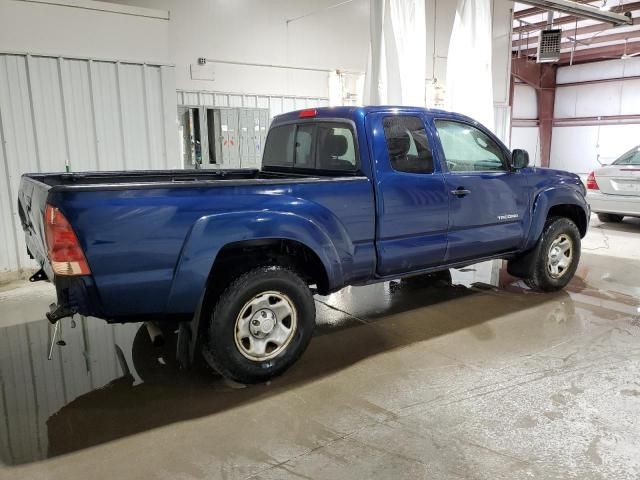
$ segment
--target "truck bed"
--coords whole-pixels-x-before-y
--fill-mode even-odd
[[[213,182],[224,181],[224,186],[232,182],[240,182],[245,185],[253,183],[260,184],[286,181],[318,179],[317,171],[312,175],[302,173],[254,170],[245,170],[170,170],[90,172],[31,174],[25,174],[27,178],[45,185],[56,190],[91,190],[168,187],[191,186],[198,184],[211,186]],[[324,179],[335,178],[323,176]]]

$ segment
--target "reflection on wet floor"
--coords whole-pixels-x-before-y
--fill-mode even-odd
[[[527,349],[542,350],[559,341],[580,334],[586,322],[616,320],[640,327],[640,286],[636,264],[624,265],[621,259],[613,271],[608,257],[590,257],[567,290],[550,294],[534,294],[520,282],[507,275],[500,262],[490,262],[452,271],[452,281],[412,279],[362,287],[350,287],[327,297],[317,297],[318,325],[315,337],[305,355],[288,373],[268,384],[247,387],[231,384],[203,367],[187,371],[179,371],[175,358],[175,335],[167,333],[163,347],[152,346],[146,327],[140,324],[113,325],[91,318],[78,317],[63,324],[62,336],[66,346],[55,346],[53,360],[47,360],[51,327],[46,320],[30,321],[17,319],[0,330],[0,421],[4,423],[0,440],[0,458],[4,464],[20,464],[75,451],[179,421],[202,417],[268,397],[318,379],[385,351],[439,338],[464,329],[476,340],[490,341],[500,334],[502,354],[521,351],[525,334]],[[529,311],[535,313],[521,316],[522,325],[497,332],[486,324],[490,320]],[[473,352],[476,361],[491,361],[490,352]]]

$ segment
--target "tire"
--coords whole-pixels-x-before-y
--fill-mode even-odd
[[[279,266],[264,266],[247,272],[233,280],[219,297],[211,315],[204,357],[210,366],[229,379],[246,384],[263,382],[283,373],[299,358],[308,346],[315,327],[315,303],[308,285],[292,270]]]
[[[605,213],[597,213],[598,218],[601,222],[608,223],[618,223],[622,222],[624,215]]]
[[[530,275],[525,278],[525,283],[534,290],[550,292],[559,290],[565,287],[573,277],[577,268],[581,251],[581,240],[579,230],[572,220],[562,217],[554,217],[547,220],[540,239],[531,256]],[[565,251],[566,247],[570,249]]]

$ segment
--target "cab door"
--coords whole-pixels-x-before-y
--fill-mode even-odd
[[[438,139],[438,154],[446,168],[444,175],[446,189],[450,199],[448,241],[446,261],[452,263],[493,255],[517,249],[523,244],[528,219],[529,193],[526,174],[521,171],[512,171],[509,165],[509,154],[504,146],[476,123],[472,124],[455,119],[445,118],[433,120]]]
[[[441,169],[435,160],[432,149],[433,141],[432,132],[426,128],[425,119],[419,112],[405,113],[376,113],[367,115],[368,130],[373,151],[375,177],[377,221],[376,229],[377,275],[385,276],[418,270],[442,263],[446,251],[449,199]]]

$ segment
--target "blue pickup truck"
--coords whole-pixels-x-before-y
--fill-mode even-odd
[[[19,193],[19,211],[30,255],[43,267],[32,279],[48,279],[56,285],[57,301],[47,315],[52,322],[77,313],[113,322],[152,321],[180,322],[179,351],[182,359],[197,355],[225,376],[246,383],[259,382],[284,372],[303,352],[311,339],[315,323],[314,291],[324,295],[350,285],[360,285],[441,271],[490,259],[507,259],[510,274],[523,278],[532,289],[549,292],[564,287],[574,275],[580,256],[580,243],[588,228],[589,211],[580,177],[570,173],[528,166],[528,154],[522,150],[509,151],[490,131],[470,118],[439,110],[388,106],[321,108],[288,113],[274,118],[267,138],[261,170],[154,171],[24,174]]]

